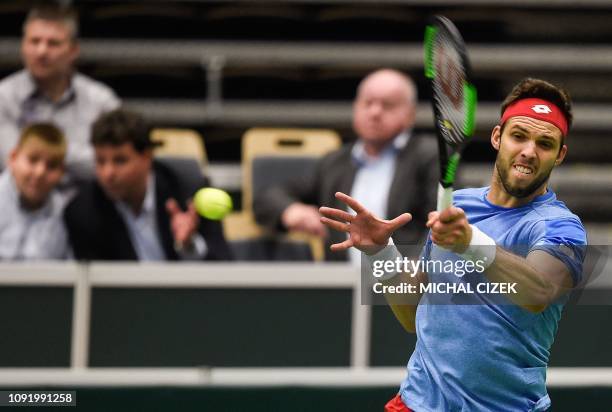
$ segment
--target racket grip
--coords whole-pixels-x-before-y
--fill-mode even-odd
[[[451,206],[453,201],[453,190],[452,186],[445,188],[439,183],[438,187],[437,202],[437,211],[440,212],[447,208]]]

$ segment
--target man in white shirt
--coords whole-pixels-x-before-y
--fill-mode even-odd
[[[358,138],[356,142],[348,144],[324,157],[318,162],[314,174],[289,180],[286,184],[271,187],[260,193],[255,193],[254,211],[257,222],[273,230],[295,230],[326,237],[327,245],[340,242],[343,234],[335,232],[329,233],[321,223],[317,205],[333,205],[338,208],[344,207],[333,195],[339,191],[350,194],[382,217],[394,216],[410,210],[417,224],[403,227],[394,235],[396,243],[413,244],[424,239],[427,214],[435,204],[435,190],[437,179],[437,148],[435,137],[413,132],[417,101],[417,91],[413,81],[406,75],[393,69],[381,69],[371,73],[360,82],[353,106],[353,128]],[[347,252],[331,254],[326,246],[326,260],[347,260]],[[350,258],[357,263],[360,255],[354,253]]]
[[[102,113],[113,109],[119,106],[119,100],[112,90],[103,84],[75,71],[74,64],[79,55],[78,30],[78,19],[74,10],[66,6],[52,5],[43,5],[32,9],[24,21],[21,53],[25,68],[7,77],[0,82],[0,167],[5,163],[11,150],[15,145],[21,129],[33,122],[53,122],[64,132],[68,145],[67,151],[65,184],[93,176],[93,152],[89,142],[91,124]]]

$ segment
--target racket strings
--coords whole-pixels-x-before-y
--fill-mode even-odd
[[[436,74],[433,79],[433,97],[439,112],[438,122],[444,138],[447,143],[455,146],[461,144],[465,139],[463,132],[463,125],[465,117],[464,91],[463,87],[466,79],[465,69],[461,58],[449,36],[445,36],[444,30],[439,30],[433,45],[433,60],[436,70]]]

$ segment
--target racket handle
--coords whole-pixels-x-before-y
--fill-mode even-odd
[[[445,188],[439,183],[438,187],[437,202],[437,211],[440,212],[447,208],[451,206],[453,201],[453,190],[452,186]]]

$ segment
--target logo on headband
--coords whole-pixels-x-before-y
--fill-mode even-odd
[[[552,124],[560,130],[563,136],[566,136],[568,131],[568,122],[564,114],[559,108],[558,106],[544,99],[536,98],[527,98],[523,99],[520,99],[509,105],[503,113],[501,118],[500,125],[503,125],[509,118],[517,116],[525,116],[544,121]]]
[[[552,112],[552,109],[548,106],[543,104],[539,104],[531,107],[531,108],[535,113],[544,114],[548,114]]]

